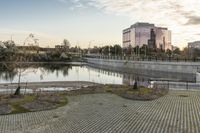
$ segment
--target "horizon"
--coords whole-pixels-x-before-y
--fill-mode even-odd
[[[172,45],[177,46],[181,49],[186,46],[188,42],[192,42],[200,40],[200,34],[198,30],[200,23],[200,19],[198,7],[200,2],[195,0],[187,1],[185,0],[177,2],[170,0],[166,1],[156,0],[152,1],[126,0],[122,1],[106,0],[42,0],[44,1],[36,0],[22,0],[18,1],[14,0],[0,1],[0,15],[2,19],[0,23],[0,41],[10,40],[11,36],[14,41],[18,44],[22,44],[31,32],[39,39],[39,43],[41,47],[53,47],[62,43],[63,39],[69,40],[72,46],[79,46],[82,48],[97,46],[111,45],[118,44],[122,45],[122,30],[137,22],[145,22],[152,23],[160,27],[165,27],[172,31]]]

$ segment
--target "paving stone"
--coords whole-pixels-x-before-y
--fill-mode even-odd
[[[111,94],[96,94],[76,96],[69,96],[69,103],[67,106],[52,110],[11,115],[0,116],[0,133],[142,133],[166,133],[195,133],[200,132],[200,91],[170,91],[168,95],[152,101],[136,101],[124,99],[118,96]]]

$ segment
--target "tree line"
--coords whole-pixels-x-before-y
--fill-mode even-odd
[[[88,53],[92,54],[96,54],[109,56],[128,56],[145,57],[149,57],[156,58],[154,57],[165,58],[178,58],[183,59],[187,58],[188,59],[192,58],[196,58],[200,57],[200,50],[198,49],[190,49],[186,47],[182,50],[181,49],[177,47],[172,50],[168,49],[166,50],[158,49],[154,49],[150,48],[146,45],[145,44],[141,47],[138,46],[134,47],[128,46],[130,47],[124,48],[122,47],[118,44],[111,46],[106,45],[108,46],[99,47],[95,46],[93,48],[89,49],[90,52]]]

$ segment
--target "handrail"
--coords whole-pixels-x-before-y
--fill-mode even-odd
[[[170,58],[172,57],[168,58],[154,57],[142,57],[126,56],[102,56],[98,55],[100,56],[84,56],[87,58],[94,58],[101,59],[116,60],[123,60],[138,61],[154,61],[159,62],[157,61],[162,62],[200,62],[200,59],[198,58]]]

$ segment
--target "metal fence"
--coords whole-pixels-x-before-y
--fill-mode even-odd
[[[200,62],[200,59],[198,58],[174,58],[170,57],[166,58],[158,57],[143,57],[127,56],[86,56],[86,58],[92,58],[105,59],[120,60],[125,60],[140,61],[157,61],[162,62],[160,61],[165,62]]]
[[[168,88],[170,90],[200,90],[200,83],[183,82],[179,82],[165,81],[151,81],[151,86],[155,87],[160,86],[161,88],[161,86],[165,88]]]

